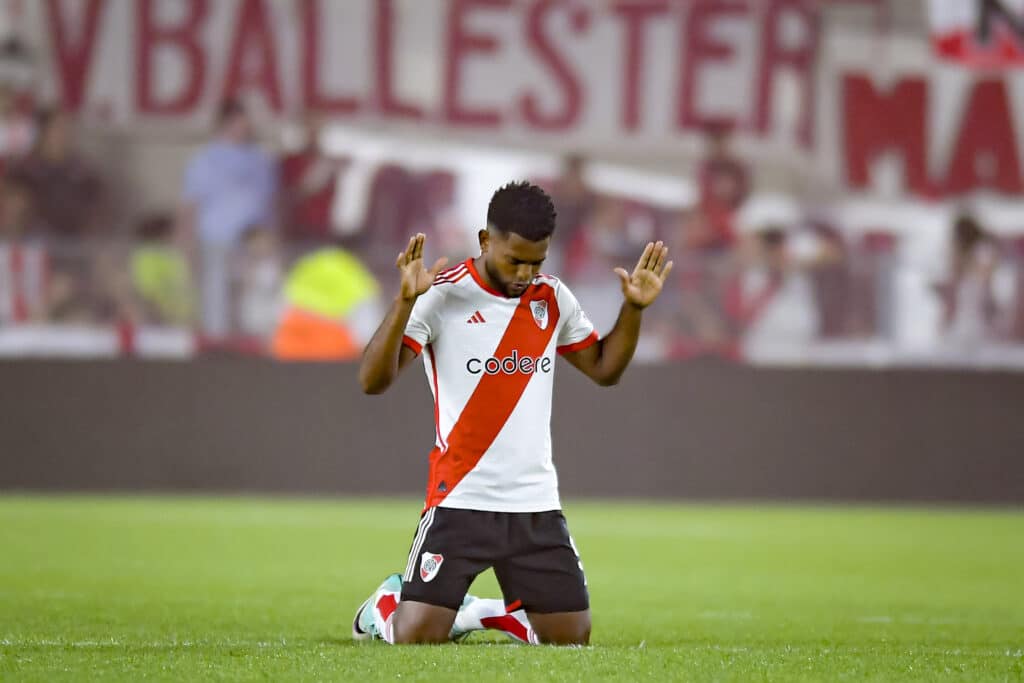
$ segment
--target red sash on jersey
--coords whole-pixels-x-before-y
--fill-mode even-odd
[[[434,448],[430,455],[430,468],[425,508],[437,506],[476,465],[491,445],[513,412],[533,375],[519,372],[508,374],[500,372],[492,375],[483,374],[481,378],[448,436],[446,449]],[[519,357],[538,357],[544,353],[557,327],[559,315],[555,291],[549,284],[538,284],[530,286],[523,295],[494,354],[496,358],[508,357],[517,349]],[[546,301],[548,321],[542,330],[529,304],[540,300]]]

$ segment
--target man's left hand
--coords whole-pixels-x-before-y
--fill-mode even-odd
[[[662,290],[664,284],[673,266],[673,261],[667,261],[668,249],[661,240],[656,243],[648,243],[645,248],[636,266],[631,274],[623,268],[616,268],[614,272],[618,275],[621,281],[622,289],[626,302],[637,308],[642,309],[653,303]]]

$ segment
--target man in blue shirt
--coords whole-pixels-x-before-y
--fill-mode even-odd
[[[182,217],[185,229],[190,238],[198,242],[201,272],[203,332],[213,337],[225,337],[230,331],[231,319],[229,255],[247,229],[257,226],[270,227],[276,224],[275,208],[278,188],[278,177],[275,161],[255,142],[252,123],[242,104],[233,100],[225,103],[220,111],[216,137],[193,156],[185,172]]]

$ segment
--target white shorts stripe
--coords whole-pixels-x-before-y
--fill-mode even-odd
[[[413,580],[417,559],[428,531],[432,523],[436,507],[431,507],[423,516],[421,520],[411,548],[403,578],[404,581],[408,582]]]

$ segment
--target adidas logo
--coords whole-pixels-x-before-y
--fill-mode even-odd
[[[484,323],[487,321],[483,317],[479,311],[476,311],[473,316],[466,321],[469,324],[477,324]]]

